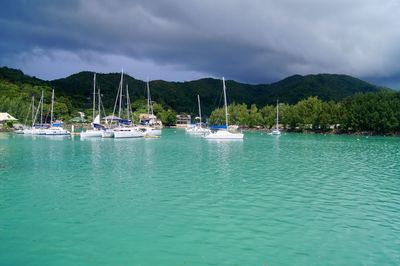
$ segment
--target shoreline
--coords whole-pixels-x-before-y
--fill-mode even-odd
[[[318,130],[293,130],[281,129],[282,134],[283,133],[291,133],[308,134],[329,135],[339,135],[360,136],[385,136],[400,137],[400,132],[390,133],[383,134],[374,132],[366,131],[359,131],[354,132],[348,131],[330,130],[326,131]],[[270,133],[272,129],[262,128],[238,128],[246,132],[261,132]]]
[[[284,129],[280,131],[283,133],[294,133],[307,134],[330,135],[337,135],[360,136],[381,136],[400,137],[400,132],[382,134],[380,133],[366,131],[354,132],[334,130],[323,131],[321,130],[290,130]],[[244,131],[245,132],[257,132],[270,133],[272,129],[262,128],[239,128],[239,129]],[[12,133],[16,131],[18,129],[12,128],[0,128],[0,133]],[[178,127],[172,126],[167,126],[163,128],[171,128],[175,129]],[[72,124],[68,124],[70,125],[65,125],[67,126],[65,127],[70,129]],[[79,127],[75,127],[75,134],[77,130],[78,129],[83,129]]]

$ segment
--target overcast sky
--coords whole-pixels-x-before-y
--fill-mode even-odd
[[[119,72],[122,68],[132,76],[142,79],[158,79],[182,81],[208,77],[222,77],[248,83],[270,83],[294,74],[334,73],[349,74],[382,85],[400,88],[400,1],[394,0],[242,0],[147,0],[142,1],[124,0],[74,0],[64,1],[42,0],[31,1],[15,0],[1,2],[0,17],[0,65],[22,69],[25,73],[45,79],[59,78],[84,70],[103,72]]]

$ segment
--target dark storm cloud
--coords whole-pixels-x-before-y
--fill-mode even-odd
[[[116,58],[127,63],[136,64],[135,68],[139,69],[142,62],[147,65],[147,71],[171,73],[181,73],[184,80],[187,73],[194,73],[221,76],[248,82],[268,82],[296,73],[304,74],[325,72],[350,74],[363,78],[388,81],[395,77],[399,69],[400,7],[397,1],[356,0],[321,1],[311,0],[297,1],[291,0],[275,1],[269,0],[237,1],[233,0],[219,1],[198,0],[186,1],[173,0],[169,1],[105,1],[25,1],[19,0],[3,4],[0,13],[1,32],[2,40],[0,44],[0,63],[29,64],[30,58],[45,69],[47,64],[58,65],[61,72],[69,60],[70,68],[91,65],[96,69],[106,65],[116,71],[122,66]],[[166,76],[154,72],[153,77]],[[180,79],[175,74],[169,79]]]

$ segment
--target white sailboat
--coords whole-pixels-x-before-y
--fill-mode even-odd
[[[198,101],[199,117],[199,124],[194,125],[196,126],[188,127],[186,129],[186,133],[190,134],[194,134],[196,135],[200,134],[204,134],[208,133],[209,130],[207,128],[203,128],[202,125],[202,116],[201,111],[200,98],[198,94],[197,97]]]
[[[45,129],[44,132],[46,136],[53,136],[66,135],[70,135],[70,132],[62,127],[62,122],[60,121],[53,121],[54,102],[54,90],[53,88],[52,95],[51,110],[51,114],[50,121],[51,125],[50,127]]]
[[[275,128],[271,131],[271,135],[281,135],[281,131],[279,129],[279,104],[277,99],[276,110],[276,124]]]
[[[32,135],[45,135],[46,133],[46,128],[44,124],[43,123],[43,111],[44,95],[44,91],[42,90],[41,98],[38,104],[38,105],[35,116],[33,121],[32,126],[30,133]],[[40,111],[40,124],[36,124],[36,120],[39,113],[39,109]]]
[[[151,98],[149,83],[149,80],[147,80],[147,116],[142,120],[141,118],[140,124],[142,124],[138,126],[138,130],[140,130],[146,136],[152,137],[156,136],[160,136],[162,133],[162,123],[157,118],[154,114],[153,109]]]
[[[102,137],[102,132],[104,128],[101,124],[100,122],[101,112],[101,98],[100,89],[98,92],[98,113],[96,116],[96,73],[94,73],[93,88],[93,112],[92,118],[93,116],[92,128],[80,133],[81,138],[83,138]]]
[[[144,133],[140,131],[137,127],[133,126],[133,122],[130,118],[131,114],[130,110],[131,108],[128,90],[128,84],[126,87],[126,97],[127,119],[119,119],[117,127],[113,129],[113,137],[116,138],[137,138],[144,137]],[[121,117],[122,105],[123,83],[123,72],[122,70],[119,89],[117,95],[117,101],[119,97],[119,112],[118,117],[122,118]],[[113,115],[114,117],[114,112]]]
[[[24,129],[23,132],[25,134],[32,134],[32,130],[34,127],[35,120],[34,122],[35,116],[35,100],[34,96],[32,96],[31,111],[32,122],[31,123],[31,127],[29,128]]]
[[[209,131],[209,133],[204,136],[204,138],[209,139],[224,139],[229,140],[227,139],[232,139],[238,140],[243,139],[244,135],[243,133],[239,132],[232,132],[228,130],[228,109],[227,105],[226,92],[225,80],[226,79],[222,78],[223,82],[224,103],[225,111],[225,120],[226,128],[215,131]]]
[[[112,138],[114,137],[114,133],[113,129],[107,128],[106,129],[101,131],[101,137],[104,138]]]
[[[35,113],[35,109],[34,102],[35,104],[34,96],[32,96],[32,101],[29,110],[30,110],[27,115],[28,117],[30,112],[31,114],[31,126],[27,127],[26,124],[28,118],[26,118],[23,128],[16,130],[15,133],[20,134],[24,134],[28,135],[32,134],[32,129],[34,125]]]

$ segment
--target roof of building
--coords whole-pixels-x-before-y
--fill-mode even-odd
[[[0,112],[0,121],[14,121],[19,120],[15,118],[9,114],[5,112]]]

